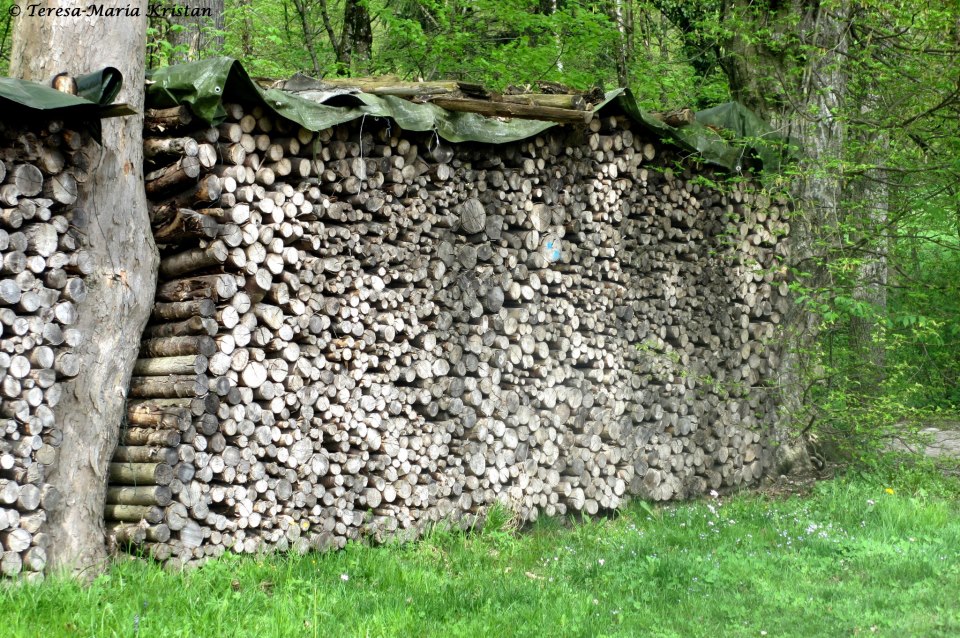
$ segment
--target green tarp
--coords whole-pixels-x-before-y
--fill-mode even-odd
[[[53,117],[73,117],[99,120],[103,118],[132,114],[133,110],[123,104],[111,104],[119,92],[122,85],[122,74],[116,69],[109,66],[99,71],[76,78],[78,91],[76,96],[33,82],[11,78],[0,78],[0,107],[5,111],[40,112]]]
[[[239,62],[230,58],[223,57],[163,68],[150,72],[147,99],[150,106],[160,108],[188,104],[196,116],[215,125],[224,119],[223,101],[258,101],[279,115],[293,121],[310,130],[318,131],[366,116],[391,118],[403,129],[413,131],[436,131],[439,136],[451,142],[475,141],[489,143],[503,143],[527,138],[551,127],[555,123],[526,120],[500,120],[469,113],[449,112],[430,104],[417,104],[401,98],[358,93],[320,94],[316,100],[288,91],[259,88],[249,77]]]
[[[413,131],[432,131],[449,142],[505,143],[528,138],[559,124],[552,122],[517,119],[491,118],[472,113],[447,111],[429,103],[416,103],[393,96],[380,96],[347,90],[327,91],[311,89],[309,82],[298,92],[261,88],[254,83],[238,61],[226,56],[154,70],[148,74],[147,104],[155,109],[187,104],[196,116],[214,125],[225,119],[224,101],[256,101],[281,116],[315,132],[363,117],[389,117],[402,129]],[[671,127],[641,109],[628,89],[619,89],[608,93],[596,110],[619,109],[665,142],[696,154],[705,161],[739,173],[746,155],[757,156],[767,171],[778,171],[789,147],[769,126],[740,104],[732,102],[696,113],[696,122],[680,127]],[[77,78],[78,97],[36,83],[0,77],[0,107],[11,110],[42,112],[50,116],[98,119],[129,114],[133,112],[124,104],[111,104],[121,89],[122,78],[118,69],[108,68]]]
[[[391,118],[402,129],[413,131],[433,131],[440,137],[451,142],[505,143],[528,138],[559,124],[552,122],[514,119],[488,118],[474,113],[450,112],[428,103],[420,104],[392,96],[381,97],[360,92],[305,90],[294,93],[275,89],[262,89],[254,83],[238,61],[226,56],[207,60],[157,69],[148,74],[147,104],[159,108],[188,104],[196,116],[212,124],[219,124],[225,117],[223,101],[257,101],[281,116],[293,121],[310,130],[317,131],[366,116]],[[698,113],[696,122],[680,127],[671,127],[639,108],[630,90],[620,89],[608,93],[596,110],[618,108],[664,141],[696,154],[705,161],[738,172],[746,154],[759,156],[765,169],[775,171],[780,167],[783,145],[768,126],[741,105],[733,103]],[[733,133],[735,140],[727,140],[711,127],[721,127]]]

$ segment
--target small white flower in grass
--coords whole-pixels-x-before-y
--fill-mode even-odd
[[[605,559],[602,559],[602,558],[598,560],[599,565],[602,566],[605,564]]]
[[[340,576],[340,579],[345,582],[348,581],[349,581],[350,576],[346,573],[342,573]]]
[[[711,490],[709,493],[709,495],[713,498],[718,498],[719,495],[717,491],[715,490]]]

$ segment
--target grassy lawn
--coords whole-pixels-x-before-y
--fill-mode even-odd
[[[774,498],[747,494],[656,508],[637,503],[614,518],[576,523],[544,521],[522,534],[514,534],[501,511],[484,532],[436,531],[416,545],[373,547],[354,546],[335,554],[259,559],[230,557],[184,574],[169,574],[151,564],[124,561],[86,589],[52,579],[40,586],[0,588],[0,633],[4,636],[252,636],[712,636],[960,636],[960,482],[915,470],[905,470],[882,477],[850,476],[819,484],[805,497]]]

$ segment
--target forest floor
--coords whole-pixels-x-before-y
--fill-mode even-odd
[[[871,472],[838,470],[833,480],[789,479],[777,489],[711,496],[696,502],[651,505],[637,500],[612,516],[588,520],[544,519],[520,531],[506,510],[494,510],[483,530],[434,529],[420,542],[376,547],[352,545],[339,552],[301,556],[227,556],[185,573],[170,573],[148,562],[121,559],[88,588],[54,578],[39,586],[0,586],[0,635],[21,636],[417,636],[625,636],[677,637],[960,636],[960,477],[943,475],[929,460],[906,463],[890,462]]]

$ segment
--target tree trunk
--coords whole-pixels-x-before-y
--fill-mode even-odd
[[[610,9],[611,17],[615,23],[618,34],[615,66],[616,64],[618,86],[624,87],[629,86],[629,71],[632,60],[633,38],[633,20],[631,3],[620,0],[613,0]]]
[[[240,44],[242,55],[242,59],[248,60],[254,57],[254,49],[252,39],[254,32],[254,26],[252,17],[254,10],[252,6],[252,0],[238,0],[238,6],[241,10],[243,24],[241,28],[240,37]]]
[[[720,57],[735,97],[773,125],[778,133],[803,145],[801,165],[792,187],[797,209],[791,221],[790,265],[812,275],[804,284],[815,288],[824,282],[826,273],[817,257],[823,256],[822,242],[839,220],[842,189],[840,164],[846,139],[841,114],[848,81],[845,70],[849,36],[849,4],[844,0],[834,3],[800,0],[778,3],[759,13],[753,3],[741,0],[729,4],[725,24],[736,25]],[[809,465],[809,459],[793,435],[809,416],[803,399],[811,349],[816,335],[817,317],[803,306],[794,305],[784,318],[785,344],[778,381],[782,416],[779,426],[781,469]],[[802,42],[793,42],[797,50],[783,46],[773,49],[748,34],[757,32],[753,27],[770,29],[780,44],[802,33]],[[796,60],[804,60],[805,66],[797,66]]]
[[[350,75],[355,69],[360,76],[365,72],[369,64],[372,48],[372,31],[370,14],[363,0],[346,0],[344,7],[344,20],[340,46],[338,52],[338,60],[342,66],[342,70]]]
[[[224,24],[224,0],[192,0],[189,5],[182,5],[189,9],[198,11],[201,15],[173,16],[169,17],[171,26],[175,25],[179,27],[170,31],[170,42],[174,49],[172,63],[178,63],[198,60],[222,49],[224,42],[223,34]]]
[[[64,495],[60,506],[48,513],[47,530],[51,540],[48,566],[55,570],[70,570],[88,577],[103,567],[106,555],[103,520],[108,465],[119,435],[119,428],[125,405],[125,394],[138,349],[140,336],[153,303],[158,256],[150,231],[143,182],[142,115],[104,120],[99,165],[85,182],[79,185],[76,206],[86,211],[89,223],[83,230],[96,267],[86,281],[89,293],[84,301],[76,303],[79,317],[74,327],[91,337],[77,350],[83,372],[68,383],[54,416],[62,423],[63,439],[48,481]],[[109,18],[79,17],[21,18],[16,24],[11,61],[12,75],[46,83],[57,73],[83,74],[108,65],[122,70],[125,84],[119,98],[142,112],[143,100],[146,16]],[[60,3],[43,1],[40,5],[53,7]]]
[[[294,7],[297,13],[304,39],[304,44],[310,57],[313,68],[313,74],[318,78],[321,74],[321,68],[315,42],[317,35],[310,23],[309,6],[307,0],[293,0]],[[332,46],[339,57],[336,40],[330,22],[328,9],[324,0],[320,0],[319,7],[324,25]]]
[[[887,232],[885,228],[888,219],[890,195],[883,166],[874,166],[848,183],[846,197],[851,226],[860,229],[860,245],[857,274],[853,287],[852,297],[862,309],[850,318],[850,342],[857,365],[855,372],[862,390],[869,393],[884,379],[885,348],[878,336],[878,321],[886,316],[887,296]],[[863,132],[858,135],[863,146],[864,156],[859,158],[861,164],[871,162],[875,157],[884,155],[890,145],[884,133]]]

